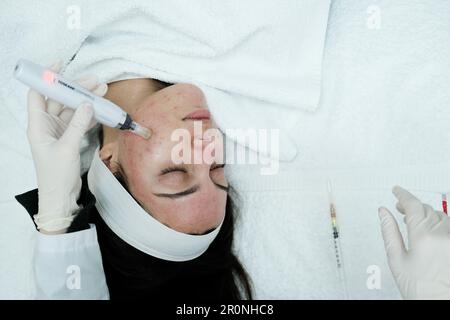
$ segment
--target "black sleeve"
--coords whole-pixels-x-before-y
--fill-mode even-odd
[[[80,208],[76,214],[75,218],[72,222],[67,231],[68,232],[74,232],[84,230],[89,228],[89,223],[92,210],[95,210],[95,203],[96,201],[94,196],[89,190],[87,184],[87,173],[82,178],[82,187],[80,192],[80,196],[77,202]],[[38,189],[34,189],[25,193],[15,196],[16,200],[26,209],[37,229],[37,227],[34,221],[33,216],[38,213]]]

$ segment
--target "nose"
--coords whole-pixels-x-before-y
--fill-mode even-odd
[[[206,132],[202,135],[193,136],[191,144],[193,152],[196,157],[197,162],[193,162],[198,164],[203,163],[210,165],[215,162],[216,163],[224,163],[224,152],[223,137],[218,130],[214,130],[212,133],[211,130]]]
[[[211,177],[211,168],[215,165],[214,161],[212,164],[208,164],[204,163],[202,164],[194,165],[195,169],[194,169],[196,177],[197,180],[203,190],[209,193],[209,192],[217,190],[216,189],[215,184],[212,178]]]
[[[210,140],[206,140],[203,136],[194,136],[192,140],[191,146],[193,151],[193,158],[194,156],[193,163],[196,164],[202,164],[211,165],[215,160],[215,153],[214,149],[215,147],[214,142]]]

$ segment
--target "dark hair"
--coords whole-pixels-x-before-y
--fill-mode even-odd
[[[171,278],[170,273],[175,278],[168,280],[171,290],[164,288],[160,292],[172,292],[176,290],[182,298],[217,300],[229,300],[252,299],[252,294],[251,283],[248,275],[238,258],[233,251],[234,228],[236,207],[231,195],[236,193],[233,189],[229,189],[226,206],[224,222],[217,236],[206,251],[199,257],[190,261],[182,262],[171,262],[162,260],[152,257],[146,260],[151,262],[149,267],[155,271],[161,271],[167,278]],[[116,173],[115,176],[127,191],[128,189],[122,176]],[[186,288],[180,288],[186,286],[186,282],[190,284],[187,292],[185,292]],[[194,284],[189,281],[194,279],[196,279]],[[162,288],[165,283],[161,283]],[[132,258],[127,261],[135,260]]]
[[[158,298],[164,297],[173,298],[212,300],[224,300],[252,299],[252,287],[250,278],[237,256],[233,253],[234,226],[237,213],[234,199],[238,199],[234,189],[230,187],[228,191],[224,221],[218,234],[205,253],[193,260],[184,262],[174,262],[162,260],[142,253],[133,247],[127,244],[111,231],[100,218],[96,223],[99,235],[99,242],[102,252],[105,273],[107,280],[111,298],[131,298],[148,297],[154,295]],[[113,174],[128,192],[125,176],[119,171]],[[99,134],[100,148],[103,143],[103,131],[100,127]],[[146,287],[146,283],[152,287]]]

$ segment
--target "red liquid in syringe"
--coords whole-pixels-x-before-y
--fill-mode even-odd
[[[448,209],[447,194],[442,194],[442,204],[443,212],[446,214],[448,214]]]

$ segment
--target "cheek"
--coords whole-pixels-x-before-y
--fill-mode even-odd
[[[194,231],[197,227],[203,230],[199,231],[205,231],[218,225],[222,220],[225,214],[226,200],[226,195],[222,196],[209,197],[202,199],[198,199],[184,206],[181,206],[177,209],[183,214],[177,214],[176,217],[178,221],[175,222],[182,225],[192,225]]]
[[[140,190],[145,190],[147,185],[149,182],[147,178],[151,175],[145,173],[149,171],[149,155],[151,155],[150,146],[146,143],[142,143],[142,139],[129,132],[124,132],[120,140],[119,161],[126,175],[130,190],[137,198]]]
[[[143,156],[144,150],[142,145],[137,137],[133,134],[129,132],[121,132],[120,136],[119,147],[119,160],[123,168],[126,168],[127,174],[131,174],[134,169],[140,163]]]
[[[150,191],[151,187],[159,173],[163,164],[170,160],[171,150],[171,146],[158,135],[152,136],[150,140],[145,140],[129,132],[124,132],[120,134],[119,149],[119,161],[125,173],[127,180],[129,189],[137,199],[143,201]]]
[[[173,116],[171,116],[173,108],[170,106],[168,98],[164,96],[158,99],[148,102],[140,107],[136,112],[131,114],[132,119],[142,125],[151,129],[153,132],[155,134],[161,133],[173,120]]]

